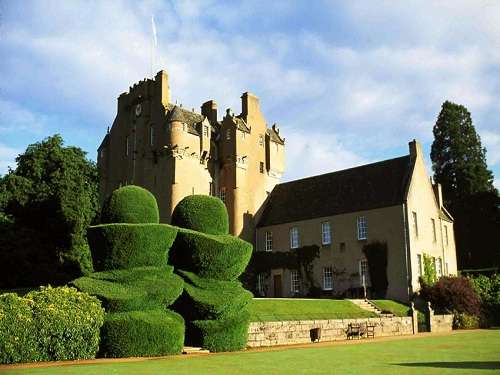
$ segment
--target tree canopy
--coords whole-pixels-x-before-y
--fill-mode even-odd
[[[17,166],[0,179],[0,208],[4,218],[0,227],[0,266],[1,270],[0,285],[5,287],[49,283],[59,284],[93,269],[86,239],[86,229],[99,211],[98,190],[98,173],[95,164],[86,158],[86,153],[78,147],[65,146],[61,136],[55,135],[28,146],[25,152],[16,158]]]
[[[486,157],[486,149],[482,147],[481,140],[474,127],[470,112],[462,105],[446,101],[443,105],[433,129],[434,139],[431,150],[431,157],[435,181],[442,184],[444,201],[447,207],[455,218],[455,230],[459,269],[492,266],[495,262],[500,263],[500,247],[493,234],[500,229],[499,197],[498,192],[493,185],[493,173],[487,168]]]

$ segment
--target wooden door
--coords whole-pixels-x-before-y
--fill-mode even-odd
[[[274,283],[274,297],[277,298],[283,297],[282,296],[282,279],[281,274],[276,274],[278,275],[274,275],[273,279]]]

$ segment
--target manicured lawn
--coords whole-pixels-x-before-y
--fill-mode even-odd
[[[100,374],[167,374],[171,375],[240,374],[250,375],[295,374],[368,374],[372,375],[401,374],[417,375],[428,374],[500,374],[500,329],[488,331],[465,331],[446,336],[430,336],[390,341],[367,340],[350,345],[338,343],[321,346],[313,344],[305,348],[287,348],[264,352],[252,351],[195,357],[177,356],[165,359],[132,362],[79,365],[6,371],[13,374],[63,374],[74,375],[83,374],[87,375]]]
[[[408,316],[408,311],[410,308],[409,306],[392,300],[371,300],[377,307],[383,311],[387,311],[399,317]]]
[[[299,299],[279,299],[273,298],[271,299],[253,299],[250,306],[251,321],[269,321],[292,320],[307,320],[330,319],[355,318],[373,317],[377,315],[362,309],[348,300],[337,300],[319,299],[315,300]]]

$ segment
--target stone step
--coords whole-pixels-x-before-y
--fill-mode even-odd
[[[183,349],[182,354],[208,354],[210,353],[209,350],[204,349],[200,347],[195,347],[185,346]]]

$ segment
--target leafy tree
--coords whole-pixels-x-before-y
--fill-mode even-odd
[[[445,202],[455,219],[455,232],[457,240],[457,248],[459,268],[469,268],[491,266],[492,260],[500,263],[500,251],[499,244],[495,243],[491,234],[500,229],[499,199],[497,190],[493,187],[493,173],[487,168],[486,159],[486,149],[482,147],[480,138],[473,125],[470,113],[464,106],[447,101],[443,105],[433,129],[434,139],[431,150],[431,158],[433,166],[435,181],[442,184]]]
[[[45,283],[61,283],[93,270],[86,238],[86,229],[96,216],[99,208],[98,195],[98,172],[94,163],[86,159],[86,153],[77,147],[64,147],[61,136],[55,135],[28,147],[25,152],[16,158],[17,168],[10,171],[0,179],[0,208],[9,220],[4,219],[0,227],[0,265],[0,286],[7,287]]]

